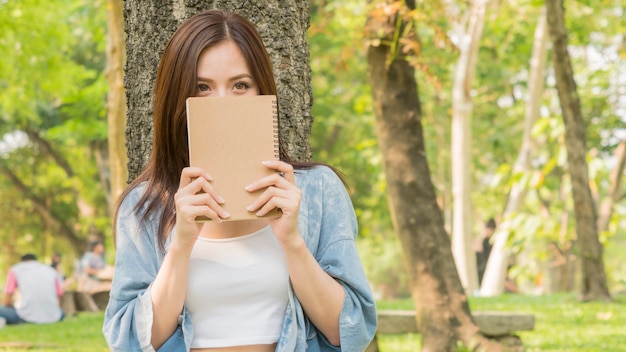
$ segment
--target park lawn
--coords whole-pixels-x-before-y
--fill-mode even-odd
[[[18,351],[73,352],[98,352],[109,351],[101,331],[104,313],[81,312],[72,317],[66,317],[64,321],[58,323],[37,325],[33,324],[23,324],[12,326],[6,326],[0,330],[0,352]]]
[[[558,351],[577,352],[600,351],[605,352],[626,351],[626,294],[615,295],[613,303],[579,303],[574,292],[542,296],[527,296],[510,294],[489,298],[469,297],[471,311],[486,310],[521,312],[535,314],[535,329],[531,331],[522,331],[518,333],[524,343],[527,351]],[[0,330],[0,352],[8,351],[91,352],[109,351],[101,333],[103,313],[91,313],[81,312],[77,316],[71,317],[60,323],[41,325],[24,324],[16,326],[7,326]],[[420,351],[420,336],[416,334],[399,334],[397,335],[379,335],[378,339],[381,352],[409,352]],[[414,303],[408,300],[382,301],[377,304],[379,309],[412,309]]]
[[[469,302],[471,311],[507,311],[533,314],[535,318],[535,327],[533,331],[521,331],[516,334],[523,340],[526,351],[531,352],[537,351],[546,352],[550,351],[585,352],[596,351],[609,352],[626,351],[626,294],[614,295],[614,303],[600,303],[596,302],[582,303],[577,300],[576,293],[563,293],[543,296],[528,296],[509,294],[496,297],[470,297]],[[380,352],[410,352],[419,351],[421,340],[418,334],[378,335]],[[382,301],[377,303],[378,309],[412,309],[413,305],[412,301],[408,299],[386,302]]]

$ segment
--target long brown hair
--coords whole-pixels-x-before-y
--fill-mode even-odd
[[[233,40],[241,50],[261,95],[277,95],[277,90],[270,60],[262,40],[253,24],[238,14],[217,10],[209,10],[192,16],[177,29],[166,45],[160,61],[155,82],[153,108],[153,145],[150,158],[144,170],[129,186],[120,197],[120,204],[129,192],[143,182],[148,182],[145,191],[135,207],[136,212],[143,208],[142,221],[146,221],[154,214],[159,214],[158,240],[159,246],[163,251],[166,237],[175,225],[174,196],[178,188],[182,169],[189,166],[189,160],[186,118],[186,98],[197,95],[197,63],[200,55],[204,50],[225,40]],[[279,137],[280,159],[290,163],[297,169],[309,168],[319,163],[292,162],[286,153],[286,149]]]

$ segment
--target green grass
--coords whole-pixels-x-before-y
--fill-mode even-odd
[[[535,331],[520,332],[519,335],[528,351],[626,351],[626,295],[616,295],[612,303],[601,303],[595,302],[583,303],[579,302],[575,294],[556,295],[531,297],[519,297],[515,295],[505,295],[499,301],[491,302],[486,298],[471,300],[473,309],[479,310],[483,309],[528,312],[535,315]]]
[[[94,313],[80,312],[76,316],[70,317],[66,317],[64,321],[58,323],[37,325],[33,324],[23,324],[10,326],[6,326],[0,330],[0,352],[17,351],[86,352],[98,352],[109,351],[101,331],[104,313]]]
[[[535,314],[535,328],[531,331],[521,331],[517,333],[523,341],[526,351],[566,352],[587,352],[596,351],[609,352],[626,351],[626,294],[615,295],[613,303],[580,303],[574,293],[540,296],[505,295],[488,298],[469,297],[470,309],[474,311],[485,311],[489,310],[528,313]],[[378,339],[381,352],[409,352],[418,351],[421,344],[419,334],[399,334],[397,335],[380,335]],[[382,302],[378,303],[378,309],[412,309],[413,303],[409,300]]]
[[[471,311],[488,310],[520,312],[535,314],[535,329],[531,331],[518,332],[528,352],[541,351],[554,352],[558,351],[577,352],[601,351],[606,352],[626,351],[626,294],[616,295],[613,303],[580,303],[573,293],[541,296],[503,295],[498,297],[488,298],[469,297]],[[103,313],[83,313],[59,323],[43,325],[24,324],[16,326],[7,326],[0,330],[0,352],[9,351],[98,352],[109,351],[101,332]],[[421,338],[418,334],[378,335],[381,352],[410,352],[419,351]],[[412,309],[413,303],[409,300],[387,301],[378,302],[378,309]]]

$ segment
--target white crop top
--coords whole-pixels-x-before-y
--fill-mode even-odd
[[[192,348],[224,347],[257,344],[275,344],[279,339],[288,298],[289,276],[283,251],[269,226],[247,235],[226,239],[209,239],[200,237],[191,252],[187,292],[185,304],[190,313],[193,329]]]

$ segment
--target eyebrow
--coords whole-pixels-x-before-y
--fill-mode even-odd
[[[229,81],[235,81],[244,78],[254,79],[251,74],[243,73],[245,74],[242,74],[236,75],[230,78],[229,77]],[[204,77],[199,76],[196,78],[200,81],[212,82],[215,80]]]

